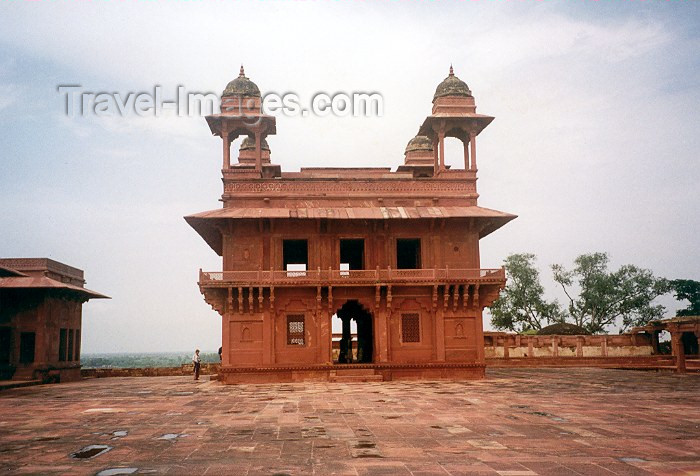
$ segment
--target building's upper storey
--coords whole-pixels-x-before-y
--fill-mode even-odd
[[[382,220],[405,219],[470,219],[480,222],[480,236],[484,236],[513,219],[514,215],[477,206],[477,135],[495,118],[477,113],[474,98],[468,86],[455,75],[451,66],[449,74],[438,86],[434,95],[432,112],[421,125],[417,134],[407,145],[403,164],[393,171],[389,168],[303,168],[298,172],[282,172],[281,167],[272,163],[267,137],[276,133],[275,117],[263,114],[260,89],[244,75],[242,66],[239,76],[228,84],[222,95],[221,113],[205,117],[213,134],[223,139],[223,208],[186,217],[187,221],[220,253],[222,222],[232,219],[347,219]],[[450,168],[445,161],[445,141],[447,137],[458,138],[463,144],[464,168]],[[231,144],[242,136],[236,163],[231,158]]]

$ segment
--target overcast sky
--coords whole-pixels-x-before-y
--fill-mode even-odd
[[[307,99],[317,92],[376,91],[384,97],[383,117],[277,117],[277,136],[269,138],[273,161],[288,171],[304,166],[391,166],[402,164],[404,147],[430,110],[432,95],[451,64],[475,95],[479,112],[497,117],[479,137],[479,205],[518,214],[518,219],[481,241],[483,267],[498,267],[511,252],[535,252],[550,296],[558,297],[547,268],[554,262],[569,265],[582,252],[609,251],[613,268],[631,262],[669,278],[700,279],[700,175],[697,161],[700,96],[700,3],[680,1],[465,1],[453,2],[245,1],[1,2],[0,13],[0,257],[50,257],[85,270],[88,287],[113,298],[88,302],[83,308],[83,352],[214,350],[220,345],[221,318],[203,301],[196,284],[198,269],[220,270],[221,260],[183,220],[184,215],[219,207],[221,148],[201,117],[66,117],[58,84],[80,84],[86,91],[140,92],[161,84],[166,92],[182,84],[188,91],[221,91],[237,74],[241,62],[262,91],[294,92]],[[460,167],[462,154],[453,150],[448,162]],[[678,304],[669,296],[661,301],[672,312]]]

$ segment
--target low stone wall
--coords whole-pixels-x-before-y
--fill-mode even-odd
[[[179,367],[130,368],[85,368],[81,369],[81,377],[86,378],[121,377],[146,377],[169,376],[183,376],[187,375],[192,376],[194,372],[192,364],[184,364]],[[200,371],[200,375],[209,375],[218,374],[220,366],[219,364],[202,363]]]
[[[572,357],[577,358],[612,357],[646,357],[654,355],[651,336],[647,334],[597,335],[525,335],[490,332],[485,332],[485,358],[490,359],[529,358],[555,358]]]

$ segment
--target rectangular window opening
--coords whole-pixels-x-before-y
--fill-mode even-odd
[[[6,364],[10,362],[11,351],[12,335],[12,329],[9,327],[0,327],[0,364]]]
[[[74,360],[79,361],[80,359],[81,336],[81,332],[80,329],[76,329],[75,332],[75,343]]]
[[[73,355],[74,335],[74,331],[70,329],[68,331],[68,344],[67,361],[72,361],[73,359]]]
[[[26,364],[29,363],[33,363],[35,359],[35,332],[22,332],[20,335],[20,363]]]
[[[413,343],[420,342],[420,323],[419,314],[415,313],[409,314],[402,314],[401,324],[402,330],[402,342],[407,343]]]
[[[344,271],[347,270],[360,270],[364,269],[364,239],[340,239],[340,269]]]
[[[288,272],[287,276],[305,276],[308,268],[308,240],[302,239],[290,239],[288,240],[283,240],[283,269]]]
[[[67,351],[67,329],[61,327],[59,338],[59,348],[58,361],[66,361]]]
[[[305,346],[305,336],[304,315],[287,315],[287,345],[294,345]]]
[[[420,239],[416,238],[417,239],[397,239],[397,269],[420,269],[421,265],[420,254],[421,256]]]

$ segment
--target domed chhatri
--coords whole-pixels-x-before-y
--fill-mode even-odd
[[[405,152],[406,153],[417,151],[433,151],[432,141],[426,136],[421,135],[417,135],[409,141],[406,147]]]
[[[541,329],[537,333],[537,335],[590,335],[589,331],[582,327],[574,324],[562,322],[563,323],[558,323],[552,324]]]
[[[247,136],[242,142],[239,150],[255,150],[256,145],[255,144],[255,140],[252,136]],[[266,139],[262,139],[261,145],[261,149],[269,151],[270,149]]]
[[[433,100],[434,100],[440,97],[455,96],[472,97],[472,94],[467,84],[456,76],[454,74],[452,65],[450,66],[449,75],[437,86]]]
[[[260,91],[257,85],[245,76],[244,67],[241,65],[239,76],[233,80],[229,82],[222,94],[222,97],[234,96],[251,97],[261,97]]]

